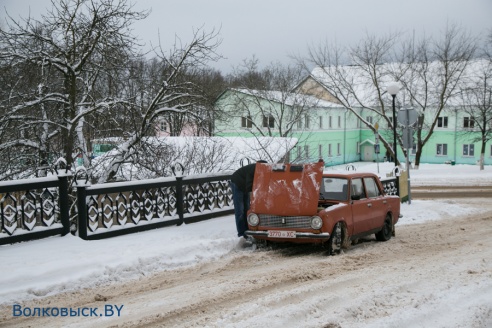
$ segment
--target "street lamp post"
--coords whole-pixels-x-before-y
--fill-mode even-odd
[[[394,136],[393,141],[394,159],[395,169],[397,166],[397,146],[396,139],[397,141],[396,135],[397,137],[396,131],[396,127],[397,125],[396,120],[395,105],[395,101],[396,95],[400,89],[400,88],[399,84],[395,82],[396,83],[391,83],[387,88],[387,92],[392,96],[392,100],[393,120],[393,132]]]
[[[393,132],[394,136],[393,140],[394,160],[395,168],[394,172],[395,172],[396,183],[397,195],[400,196],[399,177],[396,173],[397,163],[397,158],[396,127],[397,126],[395,108],[395,98],[400,88],[399,84],[395,82],[390,84],[387,88],[387,92],[392,96],[392,100],[393,120]]]

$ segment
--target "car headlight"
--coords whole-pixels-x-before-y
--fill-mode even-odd
[[[322,219],[318,216],[313,216],[311,219],[311,227],[316,230],[320,230],[323,224],[323,223]]]
[[[257,226],[259,223],[259,219],[258,215],[254,213],[250,213],[247,218],[248,224],[252,226]]]

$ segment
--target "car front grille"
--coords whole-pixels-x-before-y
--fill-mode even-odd
[[[260,214],[260,226],[265,227],[288,228],[298,228],[307,229],[311,228],[311,216],[278,216],[272,215]]]

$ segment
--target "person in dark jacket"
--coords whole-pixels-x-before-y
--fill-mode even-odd
[[[247,212],[250,206],[250,193],[252,190],[256,163],[243,166],[232,174],[230,184],[233,195],[233,200],[238,237],[248,238],[243,233],[248,229],[247,220]],[[256,162],[259,163],[267,163],[265,160],[261,160]]]

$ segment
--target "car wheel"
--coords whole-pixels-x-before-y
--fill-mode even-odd
[[[334,227],[331,235],[328,242],[328,247],[329,247],[328,251],[329,255],[335,255],[340,253],[342,248],[343,238],[343,228],[341,222],[337,222]]]
[[[385,219],[383,228],[377,233],[376,234],[376,239],[379,241],[387,241],[392,238],[391,237],[393,232],[393,228],[391,216],[388,213]]]
[[[267,241],[269,240],[257,239],[256,246],[257,244],[257,249],[273,249],[274,243]]]

